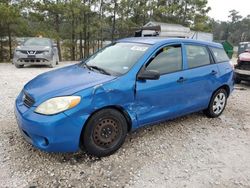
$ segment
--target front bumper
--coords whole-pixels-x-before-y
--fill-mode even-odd
[[[82,129],[87,117],[83,118],[81,122],[75,121],[76,117],[70,117],[63,113],[51,116],[47,116],[38,114],[34,112],[35,107],[28,108],[24,105],[18,102],[17,98],[15,105],[15,114],[19,129],[21,133],[25,140],[37,148],[49,152],[75,152],[79,150],[80,137]]]
[[[245,70],[235,69],[234,73],[235,71],[235,76],[240,79],[243,80],[245,80],[250,81],[250,70]]]
[[[47,55],[39,54],[32,56],[28,56],[27,54],[23,54],[19,53],[18,55],[16,54],[14,55],[13,62],[15,64],[22,65],[39,64],[50,65],[53,60],[53,56],[51,55]]]

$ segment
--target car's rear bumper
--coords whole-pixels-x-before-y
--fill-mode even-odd
[[[70,117],[63,113],[51,116],[47,116],[38,114],[34,112],[34,108],[32,109],[27,108],[25,105],[16,103],[15,106],[15,114],[19,129],[21,133],[25,140],[37,148],[49,152],[75,152],[79,150],[79,144],[81,132],[83,126],[86,120],[84,118],[82,122],[78,122],[74,121],[75,117]]]
[[[245,80],[250,81],[250,70],[245,70],[235,69],[234,73],[235,71],[235,76],[240,79],[243,80]]]

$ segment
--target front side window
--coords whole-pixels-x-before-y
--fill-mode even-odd
[[[220,48],[218,48],[210,47],[211,50],[216,60],[216,62],[222,62],[229,61],[229,59],[224,49]]]
[[[208,52],[206,47],[202,46],[188,45],[186,45],[186,49],[187,57],[188,67],[190,68],[201,67],[199,66],[209,65],[210,63],[210,57],[209,52]]]
[[[120,43],[118,42],[104,48],[95,54],[85,61],[86,65],[89,67],[93,67],[100,70],[104,70],[107,73],[113,75],[121,75],[127,73],[132,67],[132,66],[136,64],[140,57],[142,57],[147,50],[147,49],[151,46],[146,44],[132,43]]]
[[[155,57],[149,64],[146,68],[148,70],[154,70],[158,71],[161,75],[182,70],[182,54],[181,45],[172,45],[163,48],[157,52]]]

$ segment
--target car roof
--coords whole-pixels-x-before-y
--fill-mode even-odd
[[[170,43],[179,42],[177,43],[186,42],[196,44],[212,46],[212,47],[223,48],[223,46],[219,43],[203,41],[191,39],[177,38],[171,38],[153,37],[133,37],[129,38],[126,38],[118,40],[117,42],[125,42],[138,43],[145,44],[154,45],[162,43]]]

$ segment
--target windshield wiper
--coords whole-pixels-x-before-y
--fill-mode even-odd
[[[88,69],[93,70],[94,69],[102,73],[108,75],[112,75],[104,69],[97,66],[91,65],[89,65],[85,64]]]
[[[83,63],[79,65],[82,66],[90,70],[92,69],[85,63]]]

